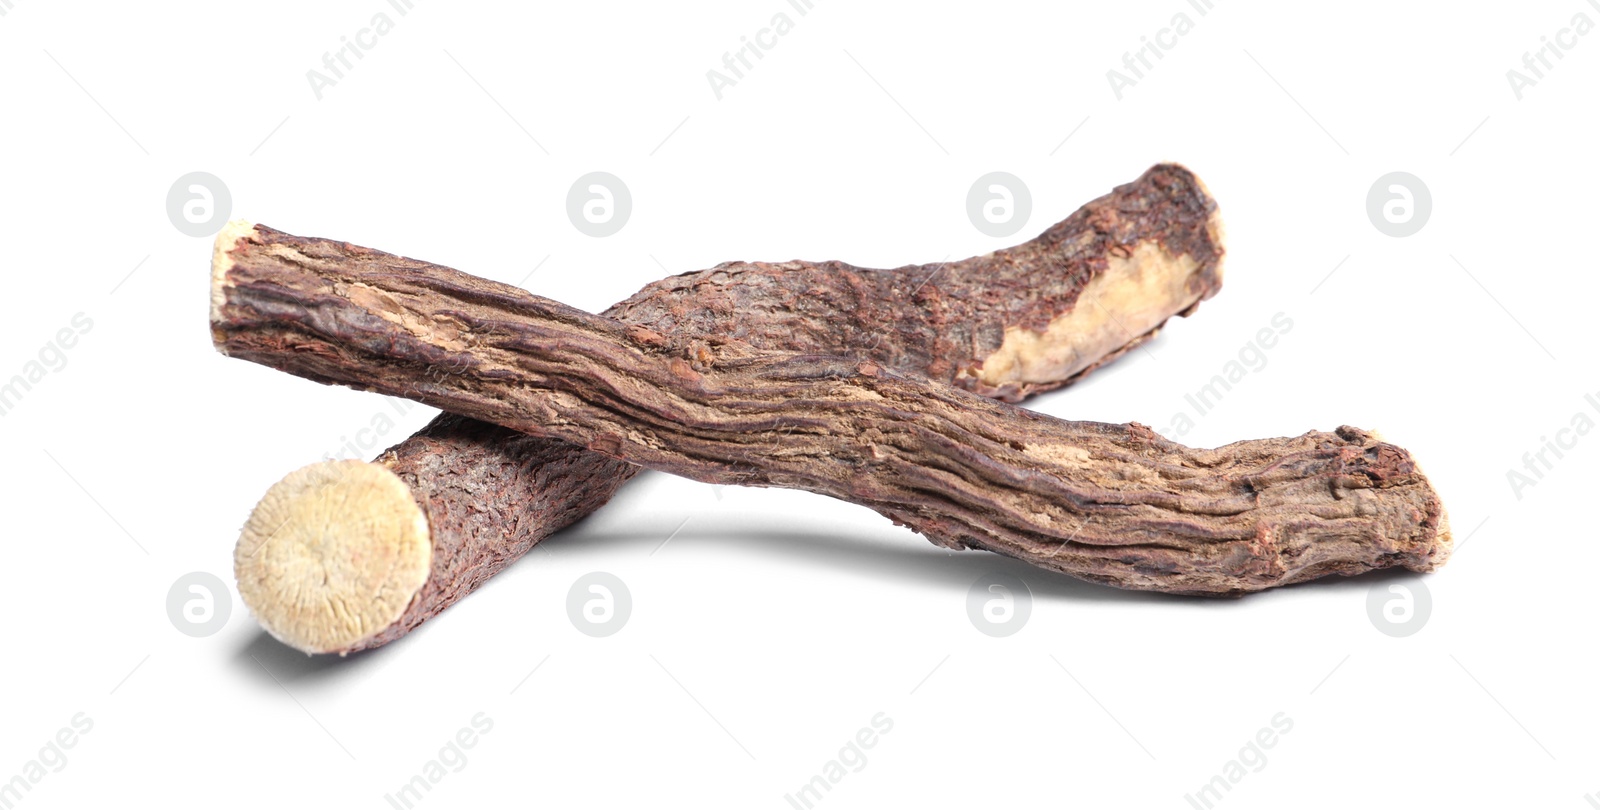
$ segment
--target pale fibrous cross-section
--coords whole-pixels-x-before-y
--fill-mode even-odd
[[[428,578],[432,553],[428,522],[407,486],[397,475],[378,465],[354,460],[320,462],[290,473],[267,492],[247,521],[235,551],[235,571],[241,596],[266,630],[282,642],[308,653],[344,652],[397,621]]]

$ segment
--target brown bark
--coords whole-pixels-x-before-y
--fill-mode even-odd
[[[1322,576],[1398,566],[1431,571],[1450,548],[1442,504],[1407,452],[1358,429],[1234,443],[1211,451],[1169,443],[1144,426],[1060,421],[863,359],[820,354],[764,352],[728,335],[672,336],[582,311],[456,271],[337,242],[293,237],[257,225],[222,245],[213,288],[213,337],[220,351],[315,380],[402,396],[529,434],[564,440],[614,458],[707,482],[806,489],[867,506],[944,546],[986,549],[1086,579],[1123,587],[1180,593],[1239,594]]]
[[[837,262],[731,263],[653,283],[605,314],[661,332],[691,335],[728,335],[760,347],[859,356],[1012,401],[1070,383],[1152,337],[1167,318],[1193,309],[1220,288],[1222,249],[1215,203],[1190,171],[1167,163],[1101,197],[1024,245],[971,259],[888,270],[861,269]],[[552,534],[604,504],[640,468],[559,440],[532,436],[448,413],[375,460],[402,478],[428,517],[434,550],[429,578],[400,619],[344,651],[376,647],[398,638],[461,598]],[[1057,320],[1081,333],[1094,331],[1095,323],[1072,323],[1075,312],[1102,316],[1100,345],[1077,345],[1060,338],[1065,361],[1034,375],[982,379],[985,361],[997,354],[1009,332],[1046,333]],[[1176,293],[1159,283],[1163,257],[1179,257]],[[1108,285],[1130,264],[1139,272]],[[323,261],[338,261],[338,251],[319,253]]]
[[[869,358],[882,365],[1011,402],[1065,385],[1143,342],[1172,315],[1185,314],[1220,289],[1223,251],[1217,207],[1192,172],[1168,163],[1094,201],[1025,244],[972,258],[885,271],[867,270],[839,262],[730,263],[656,282],[603,314],[665,334],[725,336],[763,349]]]

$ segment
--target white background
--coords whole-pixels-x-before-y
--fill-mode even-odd
[[[947,5],[821,1],[803,18],[783,0],[535,7],[421,1],[319,102],[305,74],[388,5],[382,0],[264,4],[10,2],[0,28],[0,259],[5,282],[0,381],[18,373],[80,311],[94,326],[0,423],[5,530],[0,780],[10,780],[79,711],[94,725],[18,807],[280,807],[288,804],[379,808],[479,711],[494,725],[420,805],[790,807],[783,797],[808,781],[878,712],[894,725],[818,807],[1032,806],[1180,808],[1280,711],[1294,726],[1219,802],[1223,808],[1481,806],[1580,808],[1600,787],[1594,691],[1596,532],[1591,514],[1600,435],[1586,436],[1519,498],[1506,474],[1568,423],[1600,388],[1593,337],[1597,34],[1586,35],[1519,101],[1505,73],[1590,6],[1581,0],[1525,2],[1491,11],[1450,3],[1302,5],[1221,0],[1203,17],[1185,2]],[[1226,285],[1194,315],[1083,384],[1029,404],[1063,417],[1169,425],[1174,413],[1280,311],[1295,325],[1254,371],[1181,438],[1195,446],[1357,424],[1412,450],[1445,496],[1461,548],[1426,584],[1433,614],[1418,634],[1391,639],[1368,619],[1368,589],[1418,583],[1409,575],[1323,582],[1226,602],[1132,594],[1076,582],[981,552],[947,553],[863,509],[792,491],[721,489],[646,473],[613,502],[408,638],[370,655],[309,660],[265,636],[236,597],[222,632],[192,639],[168,621],[166,591],[184,573],[207,570],[232,585],[231,548],[250,507],[279,476],[338,449],[392,403],[220,357],[206,327],[209,239],[181,235],[165,214],[167,189],[185,172],[210,171],[230,187],[235,216],[441,262],[596,311],[658,277],[731,260],[839,259],[878,267],[972,255],[1021,241],[1160,160],[1181,160],[1206,180],[1229,225]],[[615,237],[589,238],[567,221],[564,198],[574,178],[597,169],[622,177],[634,196],[633,217]],[[1034,214],[1017,237],[984,237],[965,217],[968,186],[989,171],[1011,171],[1031,187]],[[568,587],[591,570],[621,576],[635,601],[628,626],[604,640],[577,633],[564,610]],[[1023,577],[1033,593],[1030,623],[1008,639],[980,635],[965,615],[968,586],[995,570]],[[1367,188],[1389,171],[1412,172],[1432,189],[1432,218],[1410,238],[1383,236],[1366,217]],[[719,102],[704,74],[782,10],[795,27]],[[1105,74],[1183,10],[1195,25],[1119,102]],[[381,442],[397,442],[432,415],[415,406]]]

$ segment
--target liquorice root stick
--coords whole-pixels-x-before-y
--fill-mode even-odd
[[[1407,452],[1355,427],[1195,450],[1163,439],[1145,426],[1057,420],[855,357],[762,351],[726,335],[675,336],[580,311],[497,282],[343,243],[294,237],[241,223],[222,233],[213,269],[212,330],[219,351],[314,380],[400,396],[532,435],[560,439],[627,462],[711,483],[800,488],[867,506],[945,547],[987,549],[1088,580],[1129,588],[1189,594],[1236,595],[1323,576],[1397,566],[1430,571],[1447,557],[1450,536],[1440,499]],[[428,573],[428,517],[397,478],[362,489],[385,519],[366,543],[342,549],[331,565],[328,548],[274,540],[276,509],[264,501],[241,540],[237,555],[268,590],[291,595],[336,576],[383,576],[367,590],[392,595],[391,611]],[[377,632],[353,606],[334,600],[333,613],[353,621],[352,633]],[[319,499],[310,524],[335,513],[331,500]]]
[[[1065,384],[1153,337],[1169,316],[1189,313],[1220,286],[1223,251],[1215,203],[1188,169],[1165,163],[1105,195],[1025,244],[968,260],[879,271],[837,263],[730,264],[653,283],[606,314],[662,332],[731,335],[759,347],[859,356],[1010,401]],[[479,586],[545,538],[603,505],[639,468],[555,439],[532,437],[448,412],[368,465],[357,462],[324,463],[293,474],[271,490],[251,524],[275,539],[238,558],[237,573],[244,600],[274,636],[307,652],[346,652],[378,646],[402,636]],[[426,516],[427,536],[379,543],[370,521],[387,508],[380,495],[389,492],[407,513],[403,489]],[[383,561],[411,546],[428,546],[390,574]],[[370,515],[349,504],[377,496]],[[316,562],[315,575],[292,572],[308,559]],[[319,511],[321,502],[342,504],[336,512]],[[337,251],[323,251],[323,260],[337,261]],[[276,556],[286,548],[304,556]]]
[[[873,271],[837,262],[734,263],[653,283],[605,314],[664,333],[731,336],[757,347],[856,356],[1011,401],[1069,383],[1154,336],[1167,318],[1191,311],[1220,287],[1223,249],[1215,203],[1190,171],[1166,163],[1091,203],[1028,243],[972,259]],[[347,652],[392,642],[471,591],[546,537],[603,505],[639,468],[558,440],[534,437],[448,413],[369,464],[328,462],[294,473],[271,491],[251,523],[275,539],[238,560],[239,587],[247,603],[273,635],[307,652]],[[375,530],[359,508],[324,514],[316,505],[387,493],[405,504],[402,488],[426,515],[427,534],[408,542],[428,546],[426,572],[415,559],[387,581],[345,561],[353,554],[381,561],[390,547],[366,549]],[[322,552],[316,570],[327,573],[315,588],[284,572],[292,560],[273,561],[275,548]],[[346,246],[301,240],[321,261],[338,262]],[[271,242],[243,248],[273,250]],[[309,526],[305,514],[326,519]]]

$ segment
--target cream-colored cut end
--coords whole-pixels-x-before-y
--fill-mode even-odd
[[[1043,332],[1015,326],[1006,328],[1001,347],[983,361],[975,376],[982,387],[1001,391],[1009,387],[1051,383],[1067,378],[1162,324],[1166,319],[1196,303],[1200,294],[1191,290],[1188,282],[1199,266],[1191,256],[1169,254],[1157,241],[1140,242],[1128,257],[1108,256],[1107,269],[1084,286],[1073,309],[1051,321]]]
[[[239,218],[228,222],[216,236],[213,248],[211,288],[211,317],[213,324],[220,319],[221,309],[225,302],[224,287],[227,272],[232,269],[234,263],[229,254],[238,242],[254,231],[256,224]]]
[[[265,629],[280,641],[308,653],[346,652],[396,622],[428,579],[432,550],[427,519],[401,478],[382,466],[355,460],[320,462],[293,472],[269,489],[246,523],[235,551],[235,571],[240,595]]]

